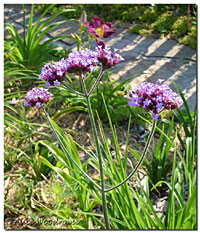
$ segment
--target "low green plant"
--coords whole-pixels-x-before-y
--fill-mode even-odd
[[[37,143],[32,139],[35,137],[44,136],[49,138],[50,141],[49,135],[44,132],[38,132],[37,127],[41,126],[39,123],[32,123],[28,121],[26,115],[24,106],[22,104],[22,99],[24,94],[17,88],[17,92],[5,93],[4,97],[4,106],[5,110],[4,117],[5,136],[4,143],[4,148],[5,152],[4,157],[4,169],[7,171],[12,169],[14,164],[18,161],[22,161],[33,168],[34,173],[33,174],[29,172],[24,169],[15,171],[17,173],[25,174],[35,181],[39,181],[42,177],[41,174],[46,175],[49,173],[50,169],[42,164],[43,165],[38,165],[38,154],[41,154],[50,161],[52,160],[52,155],[46,150],[37,148]],[[17,100],[18,98],[19,103],[12,102],[13,99]],[[43,125],[44,129],[49,127],[47,125]]]
[[[197,125],[196,118],[196,106],[193,113],[190,110],[187,102],[183,94],[180,89],[174,81],[174,84],[182,99],[184,104],[184,109],[178,109],[174,111],[175,115],[180,123],[182,124],[184,130],[185,138],[191,138],[193,143],[193,145],[196,145],[196,139],[197,141],[196,132],[196,123]],[[185,143],[183,138],[181,134],[179,132],[178,137],[180,142],[184,150],[185,150]],[[196,149],[197,148],[193,147],[193,150],[195,154]],[[188,127],[189,125],[189,129]]]
[[[157,143],[156,144],[154,139],[153,141],[152,148],[150,152],[149,151],[150,159],[150,160],[146,158],[143,163],[144,165],[144,170],[145,170],[150,182],[151,186],[153,186],[162,180],[166,180],[167,176],[171,170],[171,169],[173,165],[173,159],[168,158],[170,151],[174,149],[174,142],[176,138],[176,135],[172,136],[173,130],[174,129],[173,120],[170,123],[168,120],[164,119],[165,120],[159,120],[161,121],[157,123],[162,125],[160,131],[165,133],[161,133],[160,135]],[[140,157],[139,151],[133,150],[131,147],[130,150],[131,152],[138,161]],[[160,188],[156,190],[162,192],[162,187],[158,187]]]
[[[197,229],[196,216],[196,179],[196,175],[195,171],[192,175],[194,178],[187,180],[190,190],[188,188],[188,194],[185,193],[184,184],[184,175],[185,173],[185,178],[188,177],[188,168],[181,156],[180,152],[178,152],[181,159],[181,161],[176,162],[176,148],[174,154],[172,175],[171,182],[165,181],[161,181],[156,184],[155,187],[161,183],[165,183],[169,188],[170,190],[167,202],[164,224],[166,229]],[[191,166],[194,168],[194,162]],[[185,197],[188,196],[185,201]],[[184,173],[183,171],[184,168]]]
[[[176,36],[181,36],[187,34],[189,30],[188,19],[188,17],[186,16],[181,16],[183,17],[179,17],[173,24],[171,30],[172,28],[172,33],[178,35]]]
[[[125,197],[121,195],[116,198],[113,192],[109,192],[109,187],[107,190],[107,199],[110,204],[108,207],[108,212],[109,218],[112,222],[112,226],[116,229],[133,229],[130,227],[139,227],[141,223],[137,218],[132,219],[134,215],[137,210],[128,190],[127,189],[127,185],[126,183],[119,188],[124,190],[129,193],[125,195]],[[97,203],[102,204],[101,196],[100,196],[97,188],[90,181],[88,184],[88,180],[85,176],[81,175],[80,171],[73,164],[69,167],[67,160],[69,160],[65,154],[60,152],[57,148],[54,154],[59,161],[68,169],[67,171],[59,168],[52,165],[45,159],[41,157],[40,160],[50,167],[60,175],[64,180],[70,184],[72,180],[76,183],[78,183],[78,187],[87,190],[90,194],[95,200],[91,202],[87,209],[87,211],[81,208],[83,205],[79,205],[84,214],[85,213],[90,216],[92,210]],[[106,139],[100,123],[102,137],[103,137],[105,141],[103,141],[104,145],[102,145],[104,149],[106,158],[107,159],[103,158],[105,176],[109,176],[108,182],[109,186],[116,185],[125,178],[125,167],[128,160],[130,162],[128,158],[122,163],[121,159],[117,140],[115,132],[111,122],[110,116],[108,115],[110,123],[112,127],[112,134],[116,151],[117,160],[118,168],[112,158],[110,151],[108,148],[109,143]],[[91,157],[81,166],[78,152],[75,148],[75,153],[71,153],[73,158],[86,173],[86,165],[88,164],[98,170],[99,172],[100,170],[96,156],[92,154],[87,151],[81,146],[77,144],[83,150]],[[129,204],[134,212],[130,212],[130,207],[126,207],[126,212],[129,211],[129,216],[128,220],[125,214],[121,215],[123,210],[119,206],[122,201],[126,196],[127,200],[132,202]],[[68,147],[69,141],[63,134],[60,128],[51,120],[51,122],[55,128],[58,133],[60,138],[65,145],[68,150],[75,147],[73,146]],[[83,201],[89,200],[87,196],[85,198],[85,192],[82,191],[80,198]],[[100,224],[98,220],[93,216],[92,218],[94,222]],[[116,207],[116,203],[118,203],[117,209],[113,209],[112,205]],[[49,150],[53,151],[52,150],[52,145],[49,145]],[[69,140],[74,143],[70,136]],[[80,194],[80,190],[75,191]],[[88,229],[83,224],[84,229]],[[115,215],[119,210],[119,214]],[[95,180],[98,182],[99,178]],[[132,221],[131,222],[127,224],[128,221]],[[101,223],[100,226],[104,228]]]
[[[197,39],[197,34],[196,27],[192,27],[191,32],[188,33],[188,35],[186,35],[182,38],[179,38],[178,41],[179,43],[189,45],[191,48],[196,49]]]
[[[171,25],[173,25],[177,18],[178,17],[172,14],[174,13],[167,11],[169,12],[164,13],[152,24],[151,25],[151,26],[153,30],[157,30],[161,33],[165,33],[170,30],[171,30]]]
[[[131,33],[142,34],[143,34],[143,32],[146,28],[147,27],[143,24],[139,24],[141,25],[137,25],[132,29],[130,31]]]
[[[14,204],[9,201],[9,199],[5,201],[5,210],[9,213],[7,214],[8,222],[6,219],[7,226],[12,227],[8,229],[26,229],[35,228],[35,225],[39,225],[40,229],[73,229],[73,226],[79,223],[81,216],[73,213],[77,211],[77,204],[74,204],[74,197],[73,188],[68,185],[62,182],[62,180],[53,173],[49,181],[44,175],[44,180],[37,183],[36,184],[26,176],[20,176],[6,191],[5,200],[11,188],[15,188],[16,190],[14,197],[15,202]],[[16,213],[20,213],[20,217],[17,217]],[[12,215],[14,211],[15,215]]]
[[[91,217],[87,215],[92,211],[93,207],[98,203],[101,202],[100,195],[96,191],[93,184],[88,181],[82,174],[75,164],[57,147],[51,143],[45,140],[37,142],[47,148],[55,157],[57,161],[57,164],[53,166],[49,161],[42,156],[40,156],[40,161],[51,168],[51,169],[59,174],[65,181],[70,188],[71,186],[72,192],[76,196],[76,201],[80,209],[80,213],[83,212],[83,220],[79,222],[80,227],[86,229],[90,229],[91,221]],[[85,175],[87,172],[87,165],[89,161],[87,161],[82,164],[80,160],[78,151],[75,143],[71,137],[66,138],[64,134],[61,130],[56,123],[49,119],[51,123],[59,135],[60,139],[72,156],[72,158],[84,172]],[[69,218],[67,209],[64,207],[56,211],[65,218]],[[95,201],[90,201],[89,195],[94,195],[96,199],[97,197],[99,202]],[[96,158],[92,154],[88,154],[93,157],[91,158]],[[73,211],[71,211],[70,214],[71,215]],[[96,163],[98,161],[95,159]],[[93,215],[93,220],[95,217]]]
[[[18,97],[18,93],[6,93],[5,96],[4,103],[4,107],[6,111],[4,115],[5,139],[4,138],[5,152],[5,170],[10,170],[17,160],[18,158],[22,156],[24,152],[27,147],[27,146],[28,145],[23,143],[28,139],[27,134],[28,129],[24,123],[19,116],[20,116],[21,112],[19,113],[13,106],[12,99]],[[30,134],[30,129],[29,132]]]
[[[125,183],[111,192],[111,190],[107,192],[108,208],[108,215],[111,222],[111,228],[116,229],[196,229],[195,212],[190,212],[195,206],[195,191],[196,184],[194,175],[193,182],[189,177],[188,181],[191,181],[192,187],[188,200],[186,201],[186,205],[183,205],[185,193],[179,190],[184,188],[184,184],[183,179],[184,175],[182,167],[184,163],[186,174],[189,174],[187,167],[182,156],[182,161],[175,162],[176,158],[173,159],[171,182],[164,180],[160,180],[152,189],[156,188],[163,183],[170,189],[170,193],[167,203],[167,208],[165,213],[161,214],[156,213],[150,199],[149,190],[149,181],[148,177],[144,178],[145,182],[142,183],[135,175],[136,180],[133,187],[131,182]],[[126,169],[128,163],[134,171],[132,163],[127,156],[128,148],[128,142],[130,122],[127,133],[127,138],[125,154],[122,161],[118,144],[118,140],[108,112],[107,111],[115,149],[115,157],[113,158],[109,149],[110,141],[106,137],[99,118],[99,126],[101,134],[101,146],[104,151],[103,163],[107,187],[115,185],[121,181],[127,172]],[[101,204],[101,200],[98,194],[98,190],[94,187],[90,189],[92,184],[88,182],[86,178],[82,176],[76,168],[71,167],[64,161],[68,158],[61,152],[56,149],[54,153],[57,159],[62,162],[63,167],[53,166],[45,159],[41,157],[40,160],[57,172],[70,186],[77,187],[71,184],[78,183],[83,189],[87,190],[94,199],[91,203],[91,207],[88,209],[82,209],[80,204],[79,206],[81,210],[80,213],[90,216],[93,221],[93,224],[97,224],[96,227],[100,226],[103,230],[104,227],[95,216],[101,216],[91,212],[97,202]],[[84,151],[89,157],[87,161],[83,163],[82,168],[83,168],[89,165],[99,171],[96,155],[86,150],[81,146],[73,141],[71,137],[67,139],[57,125],[52,122],[64,143],[68,145],[69,141]],[[74,226],[75,229],[91,229],[88,225],[84,225],[81,221],[79,226]],[[75,150],[74,158],[79,163],[79,158],[78,151]],[[176,156],[178,152],[174,143],[174,156]],[[80,189],[75,189],[76,194],[80,193]],[[49,147],[49,150],[52,150],[52,145],[48,143]],[[162,128],[161,130],[164,136],[166,135]],[[178,202],[178,207],[176,206],[175,198]],[[177,130],[174,137],[177,138]],[[85,196],[84,201],[89,200]],[[76,177],[75,178],[76,173],[80,174]],[[137,188],[136,184],[138,184],[140,188]],[[64,210],[65,215],[68,210]],[[74,148],[74,146],[70,146],[70,148]],[[190,165],[194,165],[193,161]],[[99,181],[98,177],[95,181]],[[85,195],[85,191],[81,193]],[[82,182],[79,183],[80,178]]]
[[[65,4],[54,4],[54,5],[49,12],[50,15],[53,15],[60,11],[68,9],[75,9],[75,10],[64,13],[63,12],[63,16],[67,17],[68,18],[76,18],[80,17],[81,14],[84,9],[84,8],[83,4],[75,4],[71,5]],[[35,11],[38,13],[43,13],[49,5],[50,4],[37,4],[36,7]]]
[[[153,6],[152,8],[145,8],[147,9],[143,11],[145,12],[139,16],[141,17],[139,19],[143,22],[148,23],[152,23],[156,21],[159,14],[160,13],[155,14],[157,13],[153,10]]]
[[[197,131],[196,106],[193,113],[190,110],[186,100],[185,99],[179,87],[175,84],[176,87],[180,95],[183,100],[185,109],[183,110],[175,111],[175,114],[178,119],[182,124],[184,131],[185,135],[184,139],[181,134],[177,134],[180,143],[181,143],[184,152],[183,154],[179,152],[178,153],[185,171],[185,177],[188,188],[189,197],[191,196],[193,192],[196,187],[196,170],[195,166],[197,157]]]
[[[5,92],[6,92],[10,89],[24,88],[25,87],[32,84],[34,81],[38,80],[38,74],[32,70],[29,70],[24,67],[26,66],[21,65],[21,69],[18,65],[19,64],[13,64],[12,62],[13,67],[10,67],[10,62],[5,62],[4,67],[4,88]]]
[[[23,37],[20,37],[17,31],[13,25],[5,22],[5,31],[6,29],[12,38],[5,38],[5,43],[11,44],[5,46],[6,52],[5,56],[6,60],[10,61],[9,67],[13,67],[13,63],[18,66],[18,68],[23,66],[26,69],[38,70],[42,67],[43,63],[51,60],[55,59],[54,54],[59,48],[51,44],[55,41],[64,38],[69,38],[69,35],[61,36],[57,36],[46,41],[42,43],[41,42],[44,37],[48,32],[56,27],[65,23],[70,20],[65,20],[53,23],[52,24],[52,20],[59,15],[68,12],[74,11],[74,9],[68,9],[62,10],[53,15],[49,17],[41,23],[42,18],[56,5],[51,3],[40,16],[33,25],[34,9],[34,5],[32,5],[27,30],[26,27],[25,18],[26,14],[25,5],[23,5],[24,14],[23,15],[23,27],[24,25]]]

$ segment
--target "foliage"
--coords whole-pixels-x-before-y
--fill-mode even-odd
[[[155,176],[159,174],[157,162],[168,161],[163,159],[166,156],[169,149],[173,144],[174,150],[174,155],[171,176],[167,179],[162,176],[160,180],[154,181],[154,187],[152,184],[152,177],[145,176],[142,181],[135,176],[134,180],[124,184],[115,190],[107,192],[108,208],[109,217],[112,229],[196,229],[196,174],[195,167],[196,151],[190,148],[195,148],[190,137],[186,140],[185,149],[185,154],[180,153],[173,142],[177,137],[179,130],[175,132],[175,135],[171,142],[166,138],[170,137],[174,122],[172,119],[167,130],[168,134],[164,130],[164,124],[170,123],[165,120],[160,129],[161,136],[158,143],[158,149],[153,149],[155,154],[153,163],[155,170],[152,166],[152,172],[157,172]],[[62,178],[64,183],[59,183],[54,181],[53,175],[48,188],[52,193],[45,191],[47,188],[42,188],[40,195],[43,202],[38,200],[35,196],[33,182],[25,177],[21,180],[17,180],[18,191],[16,197],[20,204],[19,208],[14,207],[8,202],[5,203],[6,208],[35,219],[42,215],[43,222],[39,224],[41,229],[105,229],[100,219],[104,216],[100,213],[96,213],[96,206],[102,205],[101,197],[97,189],[85,178],[62,150],[49,140],[39,140],[36,144],[36,152],[41,148],[38,164],[47,166]],[[125,153],[122,159],[115,128],[112,123],[108,110],[106,111],[112,134],[112,143],[115,149],[114,158],[110,146],[111,141],[105,136],[100,119],[98,121],[101,134],[101,146],[104,152],[103,162],[106,181],[106,187],[111,187],[117,184],[126,176],[127,172],[126,168],[128,164],[133,169],[132,163],[128,157],[128,142],[130,126],[130,121],[127,133],[127,139]],[[61,129],[52,121],[55,128],[58,133],[60,138],[75,160],[85,172],[95,169],[99,172],[99,168],[95,152],[87,150],[73,140],[71,136],[66,137]],[[156,212],[150,198],[151,192],[150,187],[156,189],[163,184],[169,189],[166,212],[160,213]],[[67,224],[59,225],[44,224],[44,219],[51,219],[54,217],[60,220],[68,221]],[[79,150],[82,150],[89,158],[86,162],[81,162],[79,155]],[[56,158],[56,163],[52,164],[45,155],[45,151],[52,155]],[[188,194],[186,194],[185,189],[185,179],[188,190]],[[26,207],[22,212],[20,209],[20,205]],[[100,178],[96,176],[95,180],[98,184]],[[160,161],[159,155],[165,156]],[[175,157],[178,153],[180,160]],[[188,123],[188,117],[184,118]],[[48,202],[48,205],[44,203],[44,200]],[[170,165],[166,162],[166,166]]]
[[[93,193],[98,196],[96,197],[101,203],[99,194],[95,194],[95,189],[93,188],[94,191],[90,191],[89,188],[91,188],[91,183],[89,183],[87,179],[85,179],[78,169],[61,150],[53,145],[47,141],[40,141],[40,143],[47,147],[54,155],[57,160],[56,166],[54,166],[50,163],[43,157],[40,157],[40,161],[42,162],[56,172],[67,182],[68,186],[72,188],[72,192],[76,195],[76,202],[77,202],[81,212],[89,213],[97,202],[95,201],[90,202],[89,194],[93,195]],[[79,155],[75,143],[71,137],[67,138],[64,135],[61,129],[53,122],[54,127],[59,134],[59,136],[69,152],[70,151],[73,158],[86,173],[87,171],[87,166],[88,160],[82,164],[80,160]],[[85,229],[89,229],[90,219],[87,215],[84,215],[84,220],[80,222],[81,227],[84,227]],[[61,215],[63,211],[67,213],[66,207],[56,211]],[[68,215],[62,215],[66,218],[68,218]]]
[[[55,173],[52,173],[50,181],[44,177],[46,179],[35,184],[32,180],[30,180],[26,177],[21,177],[17,179],[15,183],[7,190],[8,194],[9,189],[13,188],[17,189],[14,195],[14,198],[17,202],[17,208],[11,204],[9,200],[5,200],[5,211],[10,212],[11,218],[15,219],[14,213],[19,213],[23,218],[19,221],[19,225],[10,223],[11,229],[29,229],[39,225],[40,229],[73,229],[73,226],[80,221],[81,215],[76,213],[77,208],[77,204],[74,203],[74,197],[73,188],[62,182],[62,180],[57,177]],[[31,223],[30,218],[32,221]]]
[[[182,123],[185,135],[185,142],[183,140],[180,134],[178,134],[178,138],[184,150],[185,148],[185,143],[187,139],[187,138],[191,138],[192,140],[193,149],[193,153],[196,153],[196,146],[195,148],[197,138],[196,135],[196,126],[197,122],[196,117],[196,106],[193,113],[191,112],[190,111],[189,107],[186,100],[185,99],[183,94],[180,89],[176,84],[174,81],[174,84],[182,99],[184,103],[184,110],[176,109],[178,110],[174,111],[175,115],[180,123]],[[189,125],[189,130],[188,128]]]
[[[124,184],[115,190],[107,193],[107,199],[109,203],[108,210],[109,217],[113,229],[196,229],[196,214],[195,210],[196,196],[195,197],[196,189],[196,175],[194,172],[192,180],[188,169],[190,166],[194,166],[194,163],[186,164],[182,156],[180,161],[176,162],[175,157],[177,153],[181,156],[176,147],[175,145],[173,164],[172,167],[172,175],[169,181],[163,180],[158,181],[153,188],[158,188],[156,187],[163,183],[168,187],[170,191],[168,199],[166,212],[162,214],[157,214],[150,200],[149,187],[149,180],[146,176],[143,183],[135,176],[136,181],[133,188],[130,182]],[[102,146],[104,153],[104,157],[103,161],[107,187],[112,187],[121,181],[127,172],[126,167],[127,163],[130,164],[132,169],[133,169],[131,162],[127,156],[129,129],[127,135],[127,140],[125,153],[123,161],[122,161],[118,144],[118,140],[109,115],[108,116],[113,139],[113,143],[115,150],[115,156],[113,157],[109,148],[110,142],[105,136],[100,120],[99,123],[102,141]],[[78,199],[80,192],[79,188],[81,188],[84,196],[86,191],[94,198],[95,202],[101,204],[101,200],[95,187],[94,186],[90,192],[91,185],[85,177],[81,175],[74,165],[69,166],[67,156],[47,142],[40,142],[45,143],[51,151],[55,150],[54,154],[64,167],[60,170],[60,166],[53,166],[45,159],[40,157],[41,161],[50,167],[55,171],[71,186],[78,187],[73,185],[77,183],[79,187],[75,192]],[[74,158],[82,167],[85,171],[88,164],[99,172],[99,168],[95,154],[91,153],[76,143],[77,146],[83,150],[89,157],[89,159],[81,165],[77,150],[71,137],[65,138],[60,128],[54,123],[53,124],[60,137],[70,151],[72,147]],[[184,185],[183,181],[184,177],[182,166],[184,167],[189,187],[190,187],[191,191],[184,206],[184,201],[185,195],[183,191]],[[81,209],[80,213],[92,216],[95,225],[97,219],[93,215],[91,208],[87,209],[87,212],[80,203]],[[89,229],[81,222],[79,228]],[[85,198],[82,198],[82,202],[88,200],[86,194]],[[161,140],[161,141],[166,140],[165,133]],[[178,202],[178,207],[175,203],[175,198]],[[165,148],[169,148],[167,144]],[[100,180],[96,177],[96,181]],[[175,136],[176,138],[177,133],[176,131]],[[91,201],[91,206],[93,206]]]
[[[184,173],[185,171],[185,178],[188,177],[189,166],[185,164],[185,163],[182,159],[176,163],[176,149],[174,155],[172,175],[171,179],[171,183],[166,181],[161,181],[156,184],[157,187],[161,182],[167,184],[170,189],[167,204],[166,212],[166,216],[164,222],[166,229],[197,229],[196,220],[196,203],[197,205],[196,198],[196,171],[192,175],[192,179],[188,180],[188,187],[190,190],[188,193],[188,197],[185,197],[184,180]],[[194,169],[194,162],[192,166]],[[176,206],[176,199],[178,203]],[[178,153],[181,158],[183,157]],[[184,172],[183,171],[184,168]]]
[[[4,120],[5,130],[4,145],[5,155],[4,159],[5,179],[9,180],[12,175],[17,176],[14,183],[6,190],[5,199],[7,199],[9,191],[14,186],[16,191],[14,197],[18,204],[5,200],[5,209],[11,215],[18,213],[36,221],[40,219],[39,225],[40,229],[105,229],[103,220],[102,207],[103,203],[101,193],[98,188],[101,182],[100,175],[94,176],[93,172],[102,173],[97,156],[97,151],[91,151],[78,144],[70,135],[66,136],[64,132],[54,121],[63,114],[73,111],[87,111],[87,101],[61,86],[49,88],[55,93],[56,98],[49,103],[48,107],[52,114],[52,118],[47,117],[59,142],[54,142],[51,134],[38,130],[38,126],[48,129],[49,127],[43,124],[29,122],[22,101],[24,97],[23,87],[33,78],[37,78],[38,74],[32,68],[25,58],[25,53],[21,56],[22,47],[17,46],[21,43],[13,27],[9,26],[11,34],[16,36],[15,40],[5,42],[5,86],[4,103],[5,111]],[[192,114],[182,93],[176,84],[175,85],[184,102],[185,110],[176,110],[169,115],[167,121],[164,116],[158,122],[156,130],[159,135],[158,143],[154,142],[149,152],[151,160],[146,159],[143,163],[146,173],[141,181],[137,176],[113,190],[109,191],[109,189],[124,180],[134,169],[133,164],[129,157],[130,151],[138,161],[142,156],[132,145],[128,147],[130,135],[131,115],[134,122],[140,117],[142,122],[150,123],[150,116],[142,114],[138,107],[133,110],[127,106],[124,95],[130,88],[126,83],[135,77],[131,77],[122,83],[110,80],[110,74],[108,71],[90,98],[92,109],[98,124],[100,135],[97,139],[102,152],[102,159],[109,219],[112,229],[174,229],[197,229],[196,216],[197,212],[196,191],[196,161],[197,153],[196,110]],[[137,5],[127,10],[127,6],[123,4],[114,4],[110,12],[115,12],[104,17],[122,17],[123,21],[139,20],[152,24],[154,29],[162,33],[167,33],[171,30],[177,38],[186,33],[190,34],[190,27],[183,27],[183,22],[187,23],[188,18],[184,16],[171,18],[174,17],[172,11],[178,10],[180,16],[187,9],[187,5],[156,5],[152,6],[146,5]],[[116,127],[120,121],[129,119],[129,123],[124,154],[122,154],[117,136]],[[153,193],[157,196],[156,190],[161,194],[167,195],[166,209],[161,213],[157,212],[151,197]],[[67,76],[70,86],[83,94],[84,88],[80,86],[79,80],[73,81]],[[28,44],[34,36],[31,31],[33,11],[32,7],[27,36],[25,40]],[[107,138],[104,131],[102,122],[106,120],[109,124],[112,138]],[[85,81],[87,91],[91,88],[97,77],[97,73],[93,80],[90,74]],[[61,111],[52,112],[51,105],[55,101],[62,102]],[[88,8],[97,12],[106,6],[96,4],[88,5]],[[64,220],[59,226],[44,221],[53,219]],[[51,5],[48,9],[54,14],[49,19],[56,15],[58,5]],[[89,158],[85,161],[80,160],[80,151]],[[18,167],[18,163],[27,164],[29,169]],[[148,32],[148,27],[141,27],[140,33]],[[68,18],[77,13],[67,10]],[[91,176],[94,182],[87,179],[87,174]],[[155,22],[155,16],[158,12],[159,20]],[[173,159],[169,159],[169,154],[173,154]],[[82,4],[78,7],[82,13]],[[183,148],[178,147],[179,142]],[[76,164],[71,161],[72,157]],[[47,5],[43,4],[45,10]],[[185,135],[181,133],[182,128]],[[193,18],[194,28],[196,27]],[[53,54],[48,54],[48,58]],[[44,117],[41,112],[40,117]],[[9,61],[12,57],[13,61]],[[26,80],[25,84],[22,80]]]
[[[151,187],[158,183],[159,181],[166,180],[166,179],[168,175],[171,170],[173,164],[173,160],[169,158],[168,157],[170,153],[170,150],[174,151],[174,142],[176,138],[175,134],[172,138],[173,128],[173,123],[166,120],[161,120],[158,124],[162,123],[161,132],[163,132],[164,134],[160,133],[161,134],[157,143],[156,144],[154,139],[153,142],[152,149],[150,152],[150,160],[146,158],[143,163],[144,163],[144,167],[149,180],[151,185]],[[138,161],[140,157],[140,152],[134,150],[130,148],[131,152]],[[161,185],[157,191],[162,189]],[[163,123],[167,121],[167,124]],[[166,137],[163,135],[165,134],[166,135]]]
[[[187,16],[182,16],[178,18],[177,19],[173,24],[171,30],[172,28],[172,33],[178,36],[180,36],[188,33],[189,29],[188,20]]]
[[[41,179],[41,174],[47,175],[50,170],[46,166],[38,164],[38,154],[41,154],[50,161],[52,160],[52,156],[49,153],[49,151],[43,149],[39,150],[37,143],[35,148],[35,142],[31,139],[41,136],[45,136],[49,138],[49,135],[44,132],[38,132],[39,123],[33,123],[29,122],[25,113],[25,109],[22,103],[23,93],[18,89],[15,91],[17,92],[5,93],[4,105],[5,111],[4,117],[5,135],[4,143],[5,147],[4,167],[6,171],[12,169],[14,164],[21,160],[33,168],[34,174],[30,173],[25,170],[21,170],[15,171],[23,174],[27,174],[32,180],[36,181]],[[19,103],[16,103],[12,100],[15,100],[18,99]],[[44,125],[42,126],[48,128],[48,126]]]
[[[8,65],[13,68],[13,62],[17,66],[25,67],[25,69],[40,70],[44,62],[46,62],[54,58],[54,54],[59,48],[53,45],[51,43],[62,38],[68,38],[68,36],[57,36],[46,41],[41,43],[45,36],[49,31],[62,24],[70,20],[65,20],[53,23],[52,22],[55,17],[62,14],[73,10],[74,9],[60,11],[48,18],[42,22],[42,18],[55,6],[53,4],[48,6],[33,25],[34,9],[34,5],[32,5],[28,24],[28,28],[26,29],[25,17],[26,13],[24,5],[23,26],[24,26],[23,37],[21,38],[14,26],[8,23],[5,23],[5,31],[6,29],[12,38],[5,38],[5,55],[6,61],[10,61]]]
[[[10,53],[11,55],[11,52],[14,57],[18,56],[17,50],[18,49],[13,46],[14,42],[4,42],[4,86],[5,90],[12,88],[16,88],[20,86],[23,87],[29,85],[34,81],[32,80],[38,80],[38,75],[36,71],[34,70],[28,69],[23,65],[17,62],[20,62],[18,61],[12,61],[8,59]],[[16,50],[16,55],[15,53]]]
[[[166,12],[162,14],[151,26],[151,27],[153,30],[157,30],[161,33],[165,33],[170,30],[171,26],[172,25],[173,25],[176,20],[176,18],[173,14],[172,12]]]

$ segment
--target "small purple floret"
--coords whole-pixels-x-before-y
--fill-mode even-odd
[[[38,101],[36,104],[37,107],[40,107],[41,105],[40,101],[39,103]]]
[[[63,57],[63,59],[57,62],[49,63],[43,66],[41,73],[39,77],[45,81],[46,81],[46,87],[48,88],[53,85],[57,84],[64,80],[65,75],[67,71],[67,65],[65,60]]]
[[[145,82],[141,84],[128,93],[128,94],[124,96],[129,100],[128,104],[131,106],[137,106],[143,108],[151,113],[153,119],[157,121],[159,113],[164,110],[172,110],[178,108],[183,102],[181,98],[166,85],[162,85],[163,80],[159,79],[155,84],[147,82]]]
[[[155,119],[153,120],[158,121],[158,114],[152,113],[152,119]]]
[[[110,48],[107,47],[103,49],[101,46],[98,46],[96,49],[97,54],[97,58],[102,65],[104,70],[107,69],[108,69],[114,66],[124,59],[122,56],[115,52],[118,50],[114,49],[113,53]]]
[[[23,102],[25,106],[33,107],[34,106],[40,107],[41,105],[42,104],[48,102],[49,98],[53,95],[52,94],[48,92],[48,90],[41,87],[37,88],[34,88],[28,92],[26,96],[25,95],[25,100]]]
[[[57,80],[55,80],[54,83],[55,86],[57,86],[61,83]]]
[[[65,60],[67,68],[67,72],[71,73],[82,72],[88,72],[95,71],[97,63],[98,63],[97,57],[95,52],[89,49],[87,49],[85,50],[75,51],[70,53],[68,56],[69,57]]]

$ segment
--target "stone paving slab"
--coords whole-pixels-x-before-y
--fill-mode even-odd
[[[132,35],[128,32],[125,32],[125,36],[121,36],[122,42],[120,42],[126,46],[129,46],[129,50],[139,53],[145,56],[152,57],[169,57],[185,59],[189,59],[196,60],[196,54],[195,50],[189,47],[182,44],[178,44],[175,40],[164,38],[159,39],[151,38],[145,38],[136,34]],[[112,43],[111,41],[111,45],[112,47]]]
[[[51,37],[53,37],[59,35],[67,35],[74,34],[78,33],[79,27],[80,27],[78,23],[76,21],[73,21],[65,23],[61,25],[60,25],[54,29],[49,32],[51,33],[49,33]],[[62,41],[66,43],[66,44],[71,46],[71,45],[75,44],[75,41],[72,39],[68,38],[66,39],[62,39]]]
[[[146,38],[136,34],[130,34],[127,29],[121,27],[117,29],[117,33],[111,37],[106,39],[105,40],[107,46],[117,48],[119,53],[126,59],[111,69],[112,73],[111,79],[116,79],[121,81],[137,74],[139,75],[130,82],[130,86],[134,87],[145,81],[153,82],[155,83],[158,78],[164,79],[166,84],[168,84],[174,91],[176,90],[172,82],[175,81],[183,92],[185,97],[188,102],[191,111],[193,111],[196,104],[196,80],[197,76],[196,71],[196,51],[190,47],[177,43],[175,40],[163,38],[159,39],[151,38]],[[10,4],[4,7],[5,22],[11,22],[19,32],[23,27],[22,6]],[[79,23],[76,21],[72,21],[63,24],[51,31],[46,36],[42,42],[43,42],[49,38],[60,35],[68,35],[71,33],[77,33],[79,29]],[[53,43],[69,50],[76,50],[76,45],[72,39],[63,39]],[[55,18],[53,22],[56,22],[67,19],[60,16]],[[28,19],[30,12],[30,4],[28,8],[26,24],[28,24]],[[38,14],[34,16],[33,23],[36,21],[39,16]],[[95,41],[91,44],[91,48],[95,48],[96,44]],[[44,19],[48,17],[46,15]]]

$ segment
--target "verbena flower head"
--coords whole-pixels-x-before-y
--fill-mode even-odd
[[[125,97],[129,99],[128,105],[133,106],[137,106],[143,108],[151,113],[153,119],[157,121],[158,119],[158,115],[161,111],[166,110],[172,110],[178,108],[183,102],[181,98],[166,85],[161,85],[161,84],[163,80],[159,79],[155,84],[149,82],[145,82],[141,84],[128,93]]]
[[[90,33],[97,38],[107,38],[114,34],[115,32],[116,34],[116,30],[111,29],[111,23],[109,22],[104,23],[103,20],[96,16],[95,15],[92,19],[92,23],[88,22],[85,22],[82,24],[88,28],[88,32]]]
[[[40,78],[46,81],[46,87],[48,88],[53,85],[57,86],[58,84],[59,86],[60,82],[64,80],[65,75],[67,71],[67,65],[65,60],[63,57],[63,59],[57,62],[49,63],[45,65],[44,66],[41,71],[41,73],[39,77]]]
[[[48,102],[49,98],[53,95],[52,94],[48,92],[48,90],[41,87],[37,88],[34,88],[28,92],[26,96],[24,101],[23,102],[25,106],[33,107],[34,106],[40,107],[41,105],[42,104]]]
[[[71,52],[66,60],[67,72],[71,73],[80,72],[88,72],[95,71],[96,67],[96,66],[98,62],[97,58],[96,53],[89,49],[85,49],[87,50],[83,50]]]
[[[116,53],[117,49],[114,49],[113,53],[110,48],[106,47],[107,48],[103,48],[100,46],[99,45],[96,49],[97,57],[98,61],[102,64],[103,68],[104,69],[108,69],[117,64],[121,61],[124,60],[122,56]]]

